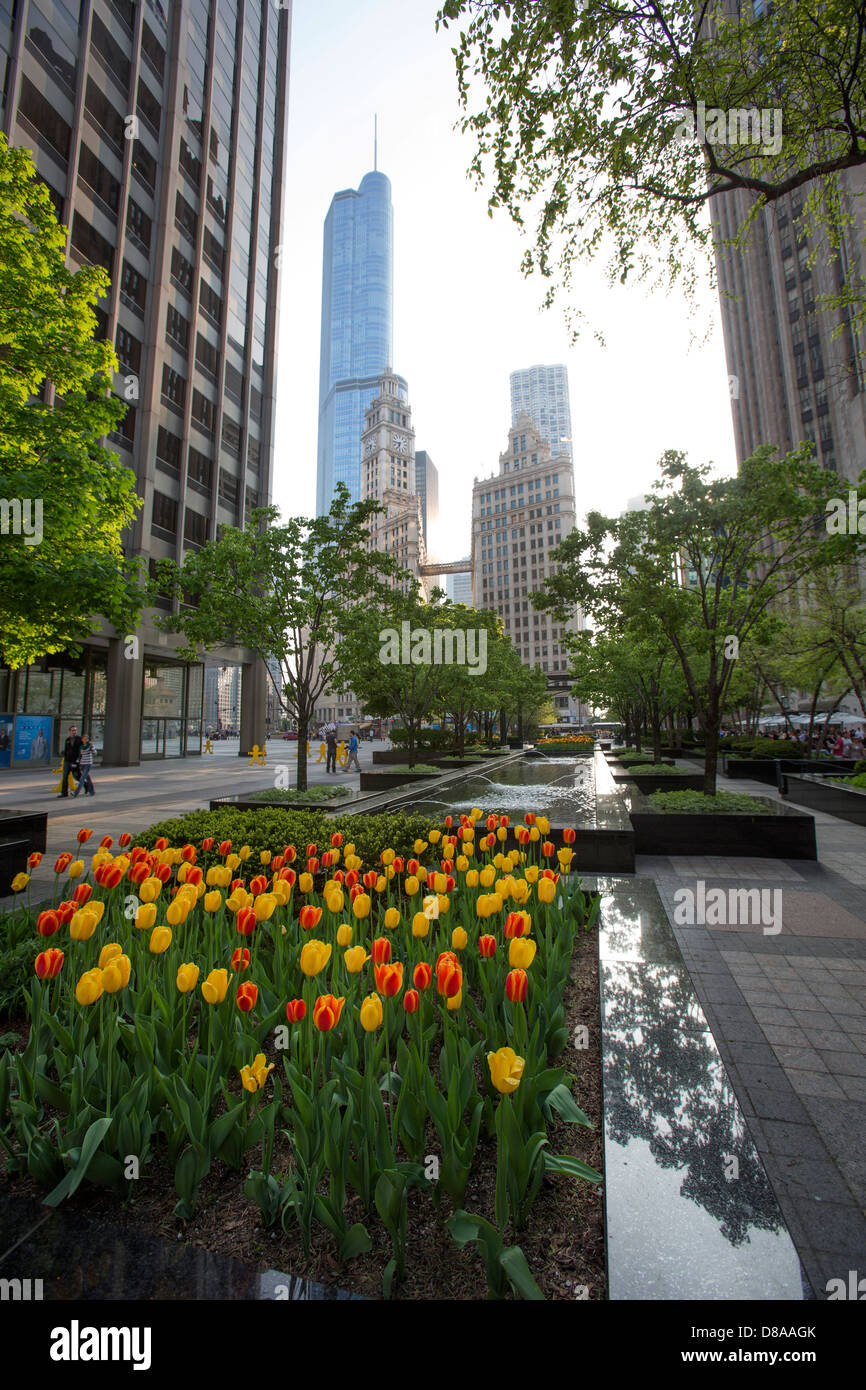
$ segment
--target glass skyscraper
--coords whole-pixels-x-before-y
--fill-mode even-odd
[[[353,501],[361,498],[361,440],[367,407],[377,394],[379,377],[392,365],[393,333],[393,215],[390,180],[379,171],[366,174],[357,190],[344,190],[334,195],[325,221],[324,238],[317,475],[317,514],[327,512],[337,481],[346,482]]]
[[[563,364],[551,365],[537,365],[510,373],[512,425],[516,423],[519,416],[524,411],[529,415],[543,438],[549,442],[552,457],[572,456],[572,433],[567,368]]]

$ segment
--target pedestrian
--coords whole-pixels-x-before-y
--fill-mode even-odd
[[[83,740],[78,736],[76,726],[71,726],[64,744],[60,795],[66,798],[68,794],[68,779],[71,772],[76,777],[79,770],[79,755]]]
[[[361,771],[358,755],[359,743],[357,732],[353,729],[350,735],[348,757],[345,766],[345,770],[348,771],[354,762],[355,769]]]
[[[832,755],[835,757],[842,757],[844,752],[844,740],[840,731],[837,736],[832,747]]]
[[[326,726],[325,734],[326,740],[326,773],[336,773],[337,769],[336,765],[337,751],[337,731],[335,725],[331,724]]]
[[[76,799],[80,791],[83,787],[85,795],[95,796],[91,775],[93,760],[93,746],[89,735],[84,735],[81,741],[79,758],[80,780],[73,795]]]

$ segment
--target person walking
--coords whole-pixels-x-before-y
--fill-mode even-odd
[[[80,780],[73,795],[76,799],[82,787],[86,795],[95,796],[91,775],[91,771],[93,763],[93,747],[91,739],[87,734],[82,737],[79,758]]]
[[[357,732],[354,728],[351,732],[348,747],[348,757],[345,766],[346,771],[351,770],[353,762],[356,770],[361,771],[358,755],[359,743]]]
[[[336,765],[337,751],[337,730],[335,725],[331,724],[326,726],[325,734],[326,740],[326,773],[336,773],[337,769]]]
[[[83,740],[78,736],[76,726],[71,726],[64,744],[60,795],[66,798],[68,794],[68,780],[70,773],[77,774],[79,763],[79,756]]]

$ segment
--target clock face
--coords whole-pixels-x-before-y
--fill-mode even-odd
[[[376,451],[377,445],[376,436],[367,441],[366,450],[367,454],[372,454]]]
[[[408,453],[408,442],[405,437],[397,434],[392,434],[392,448],[398,452],[404,453]]]

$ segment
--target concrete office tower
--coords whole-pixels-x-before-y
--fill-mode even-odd
[[[426,451],[421,450],[415,453],[415,470],[416,490],[421,506],[424,539],[429,553],[431,536],[435,534],[437,528],[439,511],[439,479],[438,470]]]
[[[379,378],[393,360],[393,216],[390,181],[383,173],[376,171],[366,174],[358,190],[348,189],[335,194],[325,221],[321,328],[317,473],[317,514],[327,513],[337,481],[348,485],[353,502],[361,498],[361,465],[358,448],[367,408],[377,391]]]
[[[573,457],[570,407],[567,368],[561,365],[537,365],[510,373],[512,424],[516,423],[521,412],[526,412],[544,440],[548,442],[552,457]]]
[[[450,574],[446,576],[446,592],[451,602],[473,606],[472,573],[463,574]],[[465,563],[471,563],[471,557],[465,557]]]
[[[420,580],[423,594],[427,592],[426,580],[420,570],[427,562],[422,511],[416,487],[415,433],[412,424],[405,379],[387,369],[378,381],[376,393],[366,412],[360,450],[362,461],[361,495],[363,499],[374,498],[386,508],[386,514],[372,519],[370,529],[370,548],[394,555],[401,567]]]
[[[578,706],[568,693],[568,663],[561,644],[562,626],[532,608],[529,595],[542,588],[544,579],[555,570],[552,551],[573,529],[576,517],[573,467],[569,458],[553,458],[545,440],[526,413],[521,413],[509,432],[508,449],[500,455],[498,475],[474,481],[472,523],[473,596],[475,607],[497,611],[524,664],[539,666],[547,675],[550,695],[562,715],[580,716]],[[565,626],[576,631],[583,627],[580,614]]]
[[[866,267],[862,237],[866,174],[860,168],[838,174],[837,181],[853,221],[844,234],[840,257],[831,265],[826,264],[826,247],[819,249],[813,265],[809,260],[816,247],[808,238],[800,216],[808,189],[799,189],[763,209],[756,218],[749,248],[743,253],[723,251],[721,245],[743,221],[750,203],[747,194],[737,191],[712,199],[711,203],[730,394],[738,463],[766,442],[785,452],[808,439],[822,464],[840,473],[841,496],[845,496],[843,480],[855,480],[866,464],[866,348],[862,332],[842,312],[821,308],[822,298],[837,294],[845,283],[863,283]]]
[[[48,0],[0,8],[2,127],[12,145],[28,146],[69,235],[69,269],[91,262],[107,268],[112,288],[98,309],[99,331],[113,341],[121,365],[115,391],[132,404],[110,444],[136,475],[145,504],[129,538],[129,552],[147,562],[175,558],[215,536],[220,524],[241,524],[252,507],[268,502],[271,493],[281,218],[283,196],[291,10],[262,0],[187,0],[171,5],[156,0]],[[201,751],[204,666],[182,664],[147,612],[138,630],[139,659],[125,659],[123,636],[93,636],[80,659],[53,656],[28,671],[0,673],[0,708],[52,715],[55,753],[72,722],[89,729],[106,762],[131,765],[141,758]],[[242,664],[244,746],[264,738],[265,670],[250,652],[232,648],[208,654],[212,660]]]

